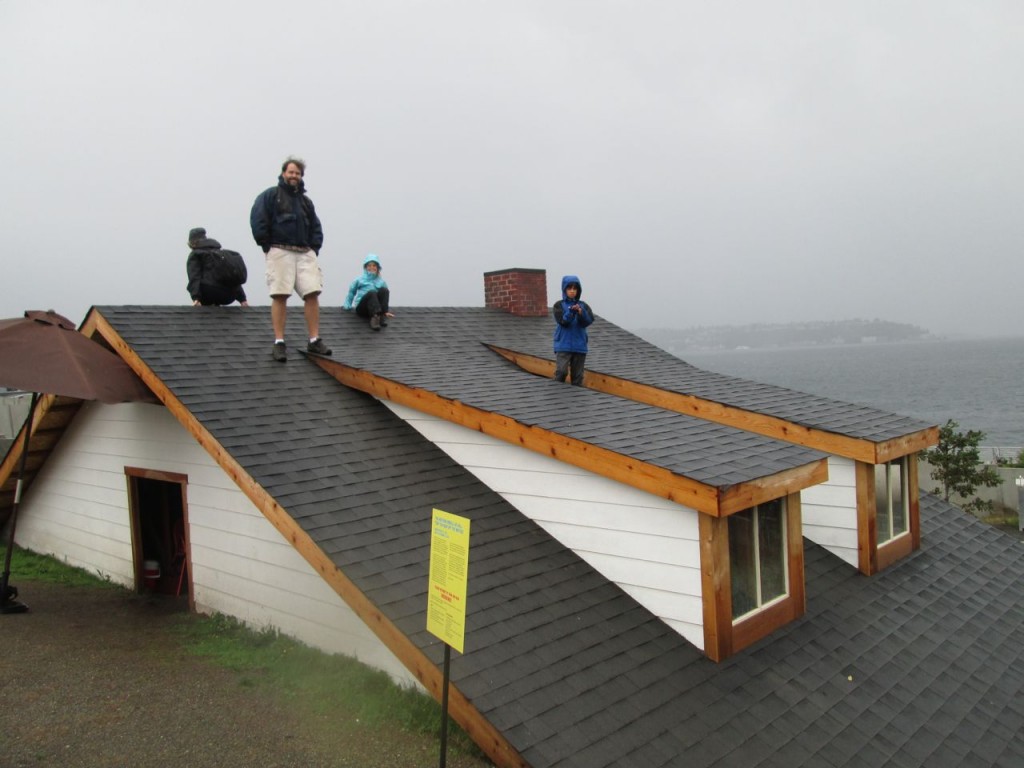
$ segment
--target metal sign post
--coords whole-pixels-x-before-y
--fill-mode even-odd
[[[464,648],[470,519],[433,509],[428,589],[427,630],[445,643],[441,698],[440,767],[445,768],[446,764],[448,721],[448,702],[451,647],[463,653]]]
[[[441,711],[440,752],[440,768],[445,768],[446,764],[447,741],[448,729],[448,697],[450,673],[450,666],[451,646],[445,643],[443,674]]]
[[[1016,478],[1015,482],[1017,486],[1018,504],[1019,530],[1024,531],[1024,476],[1020,476]]]

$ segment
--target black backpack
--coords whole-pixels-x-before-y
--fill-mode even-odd
[[[247,269],[243,257],[236,251],[225,249],[218,249],[210,253],[212,265],[212,274],[218,285],[229,287],[239,286],[245,283],[247,279]]]

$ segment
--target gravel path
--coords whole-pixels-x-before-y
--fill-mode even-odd
[[[4,768],[38,768],[42,766],[148,768],[187,765],[193,768],[320,768],[426,768],[439,765],[437,740],[392,729],[367,728],[355,722],[314,721],[294,704],[262,686],[247,686],[244,676],[185,652],[177,635],[170,630],[179,609],[172,600],[140,597],[118,589],[64,586],[13,579],[30,611],[24,614],[0,615],[0,765]],[[447,756],[451,768],[479,768],[490,764],[473,758]]]

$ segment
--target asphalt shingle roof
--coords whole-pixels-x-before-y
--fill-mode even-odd
[[[817,545],[806,542],[807,615],[719,665],[714,663],[371,397],[344,387],[296,352],[285,366],[269,359],[269,313],[264,309],[196,309],[189,307],[99,307],[101,314],[236,460],[271,494],[356,585],[438,665],[442,644],[425,631],[430,509],[435,506],[473,519],[465,654],[452,659],[452,681],[536,768],[735,766],[1020,765],[1024,755],[1024,613],[1018,585],[1024,582],[1024,545],[929,495],[922,500],[922,548],[870,580]],[[378,372],[386,364],[399,371],[408,348],[380,343],[431,312],[403,310],[388,330],[375,335],[353,317],[325,307],[324,335],[340,357],[352,358],[375,345]],[[467,327],[488,330],[489,340],[516,349],[518,325],[482,310],[441,310]],[[445,339],[436,320],[422,320],[423,334]],[[294,335],[304,328],[298,307],[288,317]],[[448,337],[480,338],[454,324]],[[468,352],[460,361],[470,374],[479,361]],[[439,373],[463,380],[444,360]]]
[[[404,308],[388,329],[380,333],[369,332],[367,322],[347,313],[327,313],[321,321],[321,331],[335,346],[334,359],[411,387],[422,389],[463,404],[613,451],[721,489],[823,459],[819,452],[593,390],[567,387],[557,382],[526,373],[484,345],[497,335],[506,340],[508,324],[533,337],[538,333],[536,318],[514,318],[504,313],[484,309]],[[550,348],[551,323],[545,320],[544,328]]]

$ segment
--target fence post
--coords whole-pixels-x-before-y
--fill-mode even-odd
[[[1024,476],[1018,476],[1015,481],[1017,486],[1018,507],[1019,529],[1020,531],[1024,531]]]

